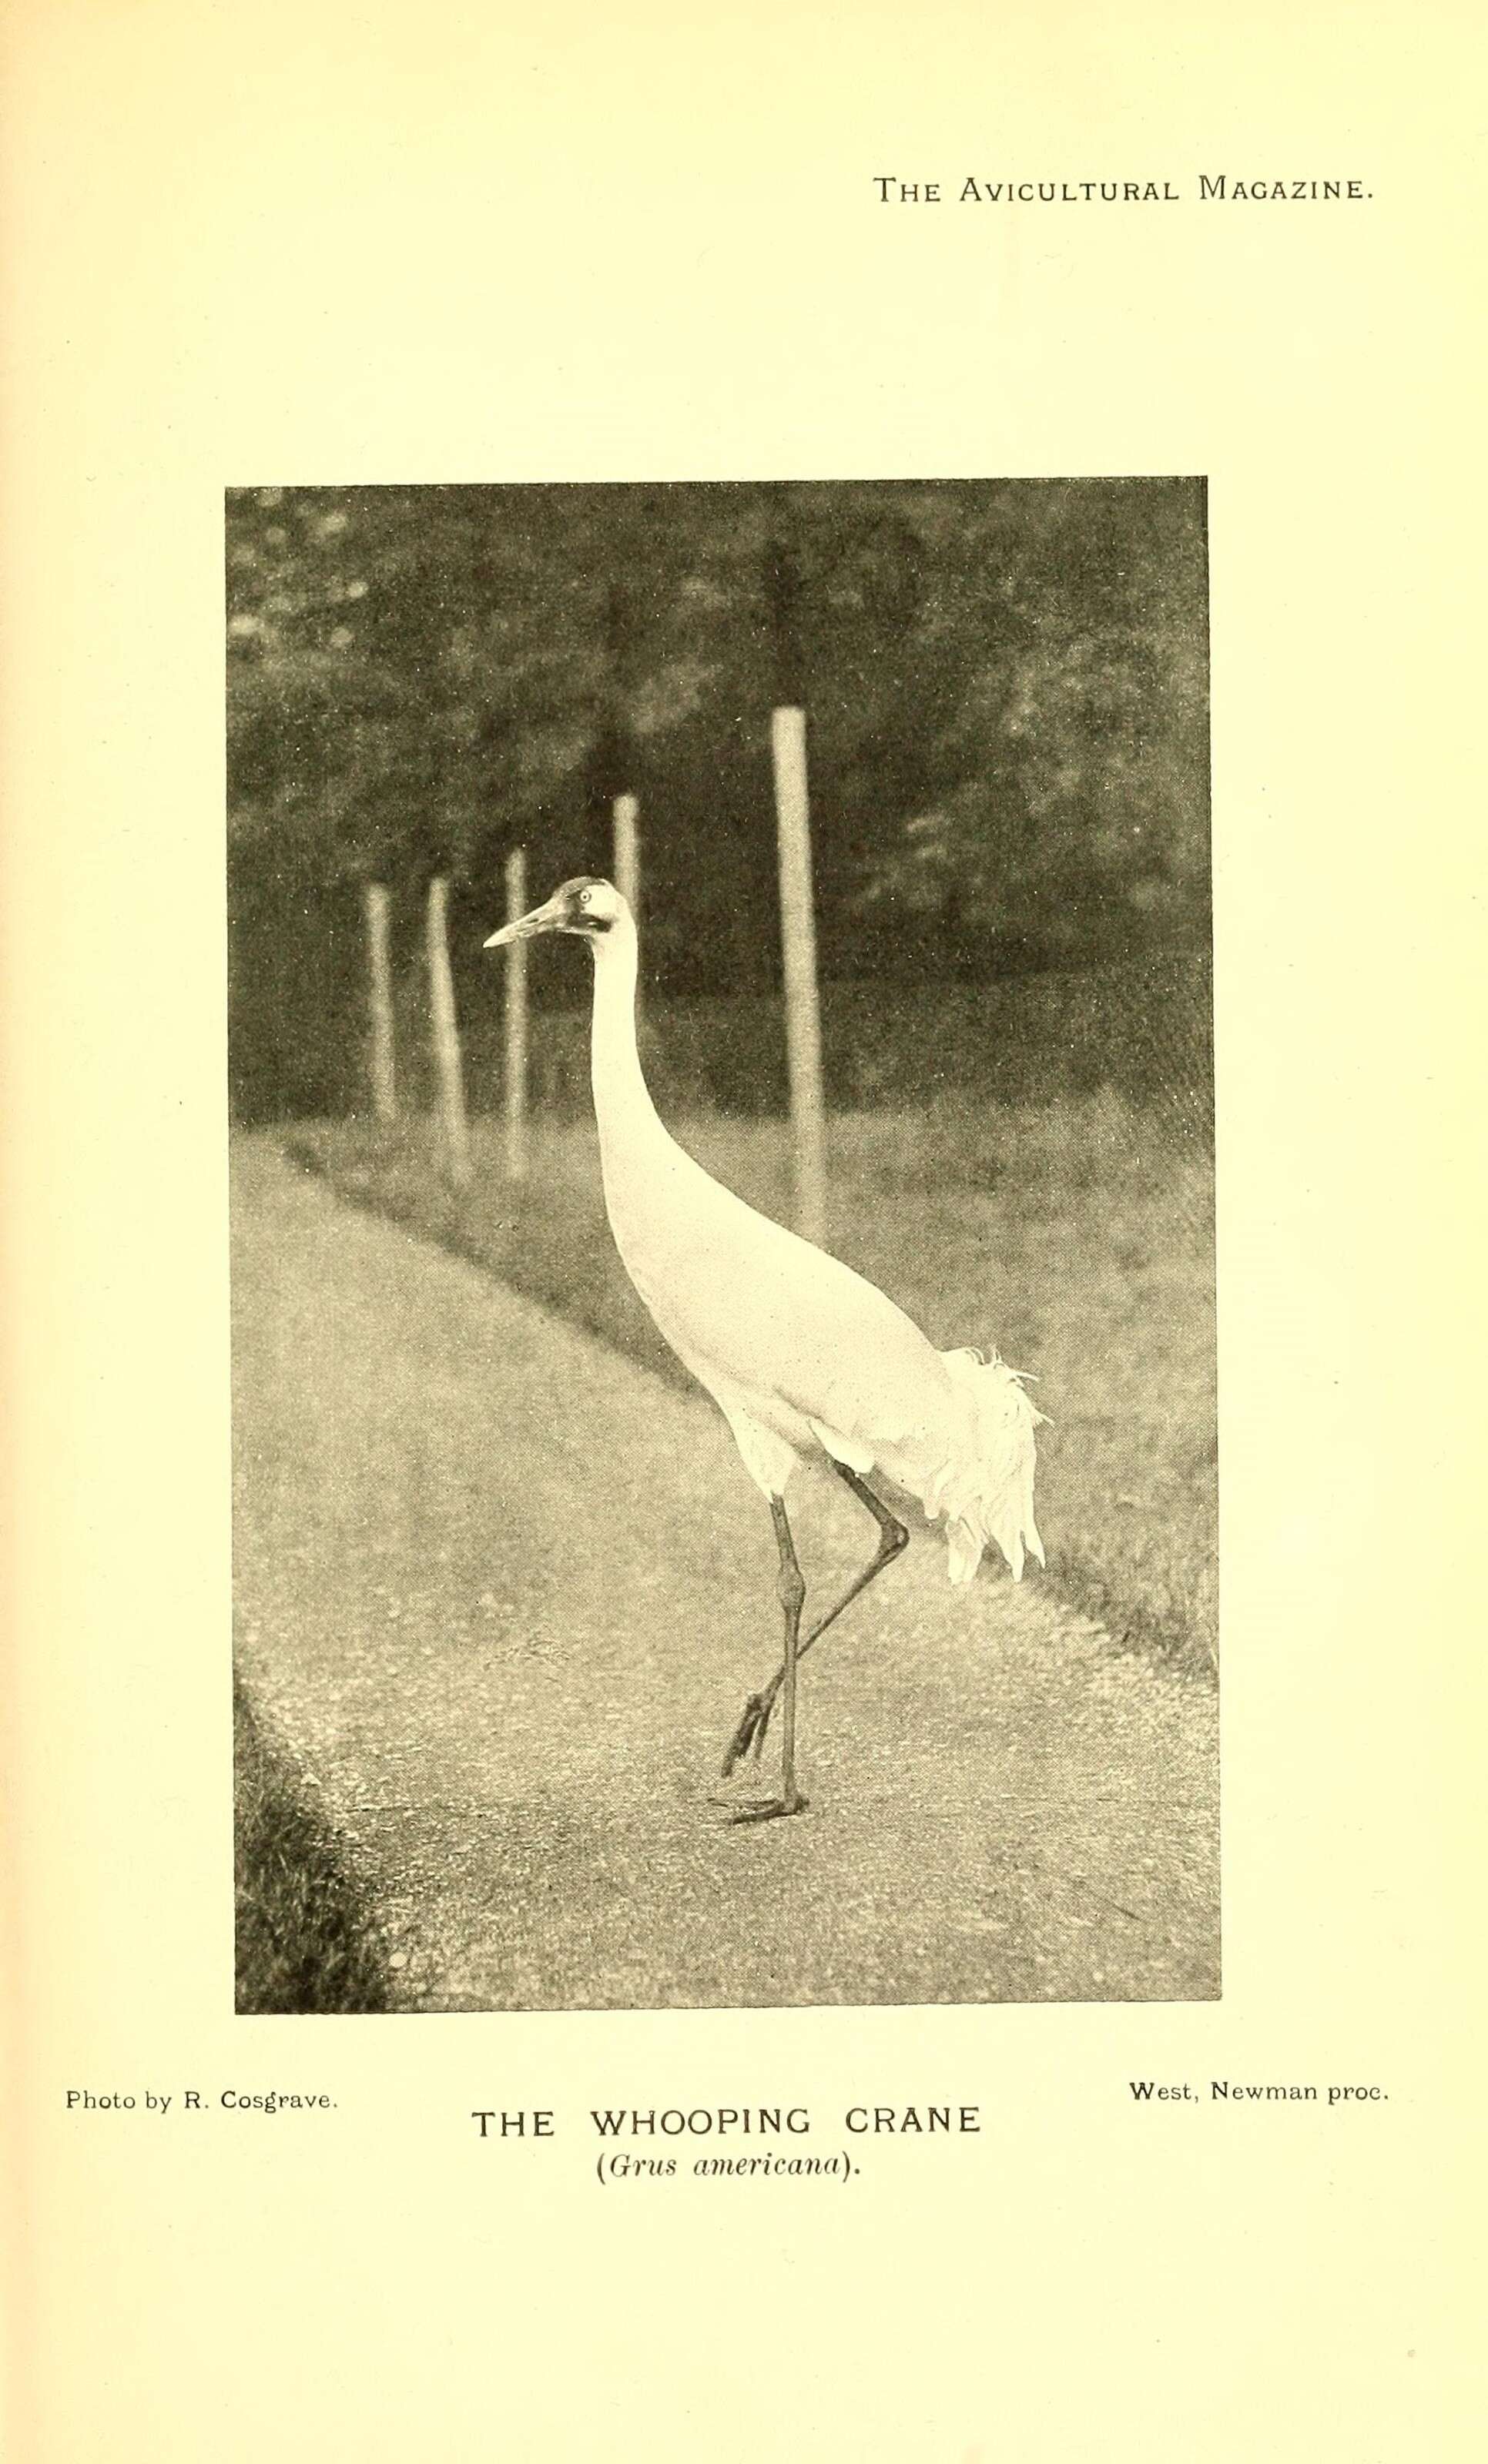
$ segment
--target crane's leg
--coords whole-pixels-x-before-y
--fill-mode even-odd
[[[770,1698],[783,1684],[782,1785],[779,1798],[755,1801],[740,1806],[733,1815],[736,1822],[757,1821],[805,1811],[808,1801],[796,1788],[794,1772],[796,1708],[796,1676],[799,1654],[799,1626],[807,1590],[795,1551],[783,1499],[777,1495],[769,1499],[779,1555],[778,1594],[785,1619],[785,1659]]]
[[[910,1532],[851,1468],[836,1463],[833,1468],[876,1519],[880,1533],[875,1559],[850,1585],[838,1600],[800,1642],[793,1656],[797,1662],[837,1617],[907,1546]],[[788,1659],[763,1692],[750,1697],[726,1750],[722,1772],[727,1777],[751,1746],[758,1760],[777,1697],[788,1678]],[[789,1683],[793,1694],[793,1668]]]

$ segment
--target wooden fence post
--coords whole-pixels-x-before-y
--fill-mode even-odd
[[[430,881],[426,915],[432,1036],[444,1137],[446,1167],[452,1185],[462,1191],[471,1180],[471,1162],[461,1051],[448,942],[448,876],[439,873]]]
[[[613,808],[614,844],[614,884],[629,904],[639,927],[640,919],[638,798],[628,792],[615,797]]]
[[[504,1068],[505,1163],[507,1179],[518,1182],[525,1178],[528,1058],[527,953],[525,942],[511,943],[505,951]],[[505,870],[507,923],[516,921],[527,912],[525,851],[519,848],[508,854]]]
[[[639,814],[638,797],[626,791],[615,798],[613,806],[614,868],[614,885],[628,901],[638,931],[641,924],[641,901]],[[638,981],[635,1007],[637,1033],[642,1029],[642,992]]]
[[[385,884],[366,880],[363,886],[368,972],[369,1043],[369,1071],[374,1116],[382,1125],[391,1123],[397,1116],[394,1014],[389,942],[390,893]]]
[[[794,1155],[797,1230],[818,1244],[826,1238],[825,1112],[823,1091],[806,743],[805,709],[782,705],[771,713],[771,739],[778,828],[779,880],[787,1040]]]

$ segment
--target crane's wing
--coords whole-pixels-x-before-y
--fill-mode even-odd
[[[1032,1403],[1019,1374],[1010,1369],[995,1353],[988,1359],[976,1351],[957,1350],[939,1356],[971,1408],[970,1442],[949,1449],[933,1485],[928,1510],[942,1514],[946,1522],[951,1581],[969,1582],[988,1541],[996,1543],[1015,1580],[1021,1578],[1027,1550],[1044,1566],[1046,1552],[1034,1520],[1035,1429],[1045,1417]]]
[[[780,1398],[804,1421],[822,1420],[851,1439],[850,1419],[868,1415],[882,1437],[906,1432],[927,1399],[915,1383],[934,1374],[937,1354],[911,1319],[865,1278],[753,1209],[699,1170],[684,1218],[674,1204],[666,1223],[633,1245],[615,1229],[629,1272],[667,1338],[708,1385],[716,1375],[737,1389]]]
[[[951,1579],[968,1582],[988,1543],[995,1541],[1016,1577],[1027,1551],[1044,1557],[1033,1508],[1035,1412],[1014,1372],[975,1353],[938,1353],[912,1320],[868,1280],[751,1208],[685,1157],[689,1170],[671,1180],[670,1204],[644,1223],[611,1217],[627,1268],[664,1335],[727,1412],[752,1471],[767,1486],[777,1462],[766,1438],[758,1466],[739,1431],[742,1418],[799,1449],[811,1435],[830,1456],[864,1476],[877,1467],[946,1523]]]
[[[937,1353],[926,1343],[933,1374],[922,1364],[913,1382],[866,1380],[855,1370],[836,1380],[826,1412],[811,1423],[827,1452],[863,1474],[877,1465],[892,1480],[920,1498],[929,1518],[945,1522],[952,1582],[969,1582],[988,1543],[996,1543],[1015,1579],[1021,1579],[1027,1551],[1044,1564],[1044,1550],[1034,1517],[1035,1428],[1043,1419],[1027,1395],[1022,1378],[996,1356],[966,1349]]]

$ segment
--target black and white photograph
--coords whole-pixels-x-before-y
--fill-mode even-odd
[[[1210,2000],[1219,1994],[1217,1484],[1207,495],[1202,476],[233,487],[225,502],[237,2008],[242,2013],[405,2013]]]

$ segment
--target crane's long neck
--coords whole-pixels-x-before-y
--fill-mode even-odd
[[[608,1186],[612,1170],[621,1160],[640,1162],[673,1143],[657,1115],[645,1084],[637,1048],[635,1019],[638,953],[635,927],[628,915],[618,918],[606,935],[593,943],[594,987],[591,1025],[591,1078],[595,1111]]]

